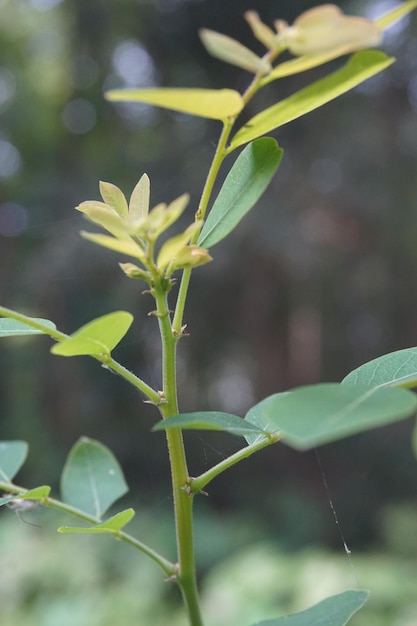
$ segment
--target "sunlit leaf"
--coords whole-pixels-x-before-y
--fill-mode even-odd
[[[353,615],[364,605],[370,593],[362,590],[349,590],[325,599],[308,609],[302,612],[256,623],[252,626],[345,626]]]
[[[210,248],[228,235],[255,204],[266,189],[279,166],[283,152],[274,139],[270,138],[261,138],[249,144],[238,157],[227,177],[220,191],[208,216],[198,240],[198,244],[206,248]]]
[[[127,238],[116,238],[106,235],[98,233],[92,233],[85,231],[80,231],[83,238],[88,240],[101,246],[124,255],[133,257],[142,261],[145,259],[145,254],[141,247],[131,239]]]
[[[14,441],[0,441],[0,481],[10,482],[15,476],[27,457],[28,449],[28,445],[25,441],[16,440]]]
[[[63,533],[106,534],[117,534],[122,528],[128,524],[135,515],[135,512],[131,507],[113,516],[104,522],[103,523],[88,527],[69,527],[65,526],[58,528],[58,532]]]
[[[308,113],[341,95],[391,65],[395,61],[381,51],[367,50],[354,54],[343,68],[320,80],[315,82],[291,96],[266,109],[248,121],[233,137],[230,148],[234,149],[239,146],[265,134],[279,127]]]
[[[180,414],[158,422],[153,428],[154,431],[165,430],[171,428],[179,428],[189,430],[209,430],[224,431],[239,436],[244,436],[250,433],[259,434],[262,430],[241,418],[231,414],[219,412],[206,411],[208,412],[200,412]]]
[[[247,417],[251,423],[263,424],[266,431],[279,433],[283,441],[296,449],[304,450],[350,436],[354,434],[395,422],[415,414],[417,410],[417,397],[411,391],[395,388],[374,388],[367,385],[353,385],[333,383],[325,383],[298,388],[292,391],[273,395],[262,401],[250,410]]]
[[[341,383],[354,384],[365,384],[371,387],[393,386],[409,388],[417,386],[417,348],[409,348],[386,354],[363,365],[348,374]]]
[[[244,14],[245,19],[248,23],[253,33],[254,37],[264,45],[268,50],[272,50],[276,47],[277,43],[277,34],[268,26],[261,21],[259,16],[256,11],[246,11]]]
[[[115,185],[111,183],[107,182],[100,181],[99,186],[101,195],[105,203],[111,207],[121,218],[126,218],[128,214],[128,207],[126,199],[122,191]]]
[[[148,103],[160,107],[210,119],[224,120],[230,116],[238,114],[243,109],[243,101],[241,95],[236,91],[228,89],[212,90],[207,89],[177,88],[161,88],[159,89],[137,89],[115,90],[106,93],[106,98],[111,101],[128,101]]]
[[[199,32],[200,38],[207,51],[214,57],[228,63],[246,70],[255,74],[259,72],[262,73],[268,73],[271,68],[270,63],[266,60],[259,57],[244,45],[232,38],[226,35],[207,29],[201,29]]]
[[[29,325],[11,318],[0,318],[0,337],[23,336],[41,334],[46,334],[41,330],[33,327]],[[53,330],[57,330],[55,324],[51,321],[40,318],[32,318],[35,323],[40,323]]]
[[[126,483],[120,466],[113,454],[107,447],[97,441],[88,438],[82,437],[71,450],[64,467],[61,479],[61,492],[63,501],[85,512],[100,518],[113,503],[128,491]]]
[[[125,335],[129,329],[133,320],[133,316],[129,313],[124,311],[118,311],[100,317],[90,322],[75,332],[67,339],[53,346],[51,350],[52,353],[61,356],[94,355],[100,354],[109,355],[114,348],[121,340]]]
[[[135,221],[145,218],[149,211],[150,193],[150,178],[144,173],[136,185],[131,195],[129,202],[129,221]]]
[[[409,0],[402,3],[384,15],[379,18],[375,20],[377,24],[381,29],[385,29],[393,24],[400,19],[405,15],[409,13],[417,7],[417,0]]]

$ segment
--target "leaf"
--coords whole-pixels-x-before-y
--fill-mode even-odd
[[[145,258],[145,254],[141,247],[130,238],[117,239],[108,235],[92,233],[84,231],[81,231],[81,236],[86,239],[96,244],[124,255],[130,256],[143,261]]]
[[[44,485],[46,486],[42,486],[26,491],[22,496],[15,496],[20,499],[27,500],[41,500],[48,497],[52,487]]]
[[[228,63],[246,70],[255,74],[259,72],[265,74],[271,70],[271,66],[268,61],[259,57],[249,49],[238,41],[226,35],[207,29],[201,29],[199,32],[200,38],[205,48],[212,56]]]
[[[237,115],[242,109],[244,105],[242,97],[237,91],[228,89],[213,90],[209,89],[175,88],[160,88],[158,89],[137,89],[113,90],[106,93],[106,98],[110,101],[130,101],[146,103],[184,113],[211,119],[225,120],[230,116]]]
[[[214,430],[227,432],[239,436],[244,436],[250,433],[258,435],[264,431],[257,427],[237,416],[228,413],[207,411],[209,412],[200,412],[180,414],[159,422],[153,427],[153,431],[165,430],[171,428],[179,428],[189,430]]]
[[[111,183],[107,182],[100,181],[99,185],[100,189],[100,192],[104,202],[109,206],[122,218],[126,218],[128,214],[128,207],[126,199],[122,191],[115,185]]]
[[[150,178],[144,173],[136,185],[131,195],[129,203],[129,221],[135,221],[145,218],[149,211],[150,193]]]
[[[393,386],[409,388],[417,386],[417,348],[409,348],[389,353],[377,358],[363,365],[349,373],[343,380],[341,384],[365,384],[371,387]]]
[[[405,15],[409,13],[417,7],[417,0],[408,0],[407,2],[403,2],[398,6],[381,17],[379,19],[375,20],[380,29],[385,29],[400,19]]]
[[[158,254],[157,261],[157,266],[161,268],[166,268],[171,261],[175,264],[176,257],[184,248],[187,245],[191,238],[201,226],[198,222],[194,222],[183,232],[167,240],[162,246]]]
[[[270,396],[248,411],[247,419],[252,423],[263,424],[266,431],[279,433],[285,443],[298,450],[305,450],[358,433],[398,421],[414,414],[417,409],[417,397],[408,390],[393,388],[371,388],[367,385],[344,385],[337,383],[326,383],[298,388],[292,391]]]
[[[100,317],[90,322],[75,332],[67,339],[55,345],[51,350],[53,354],[64,356],[89,355],[109,355],[114,348],[121,340],[125,335],[130,327],[134,317],[130,313],[123,311],[118,311]]]
[[[131,507],[113,516],[103,523],[88,527],[69,527],[65,526],[58,528],[58,532],[63,533],[81,533],[100,534],[107,533],[117,535],[120,530],[129,523],[136,513]]]
[[[23,464],[27,456],[28,450],[28,445],[25,441],[16,440],[14,441],[0,441],[0,481],[11,482]]]
[[[365,603],[369,595],[369,591],[357,590],[349,590],[325,599],[308,609],[299,613],[281,617],[275,619],[258,622],[251,626],[345,626],[350,619]]]
[[[256,140],[248,145],[239,156],[230,171],[220,191],[208,216],[198,240],[198,245],[209,248],[219,242],[229,234],[256,203],[267,187],[278,168],[283,154],[282,150],[274,139],[266,137]]]
[[[332,100],[353,88],[362,82],[378,73],[392,64],[394,60],[381,51],[369,50],[356,53],[350,58],[345,66],[339,70],[299,91],[291,96],[266,109],[248,121],[233,137],[229,150],[233,149],[273,130],[308,113]]]
[[[130,234],[127,222],[109,206],[103,203],[96,201],[86,201],[77,206],[76,209],[81,212],[92,222],[99,225],[116,237],[126,237]]]
[[[41,330],[24,323],[11,318],[0,318],[0,337],[19,336],[24,336],[40,334],[47,334]],[[57,330],[55,324],[51,321],[40,318],[30,318],[36,323],[42,324],[53,330]]]
[[[87,513],[100,518],[113,503],[128,491],[121,467],[110,450],[99,442],[83,436],[71,450],[64,467],[61,479],[61,491],[63,501]]]
[[[11,494],[7,496],[0,499],[0,506],[11,502],[15,505],[15,501],[26,500],[33,500],[38,501],[48,497],[51,490],[51,486],[41,486],[27,491],[23,493],[17,494]],[[20,508],[17,502],[17,506],[12,507],[14,508]]]

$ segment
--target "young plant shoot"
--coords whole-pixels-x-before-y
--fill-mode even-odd
[[[45,334],[53,340],[52,354],[60,357],[90,356],[139,390],[144,401],[155,405],[154,431],[165,431],[170,462],[176,530],[177,554],[171,560],[124,530],[136,513],[130,508],[109,515],[107,511],[128,489],[121,467],[109,449],[97,441],[81,437],[69,454],[61,477],[61,499],[51,498],[49,486],[22,487],[12,481],[27,457],[28,444],[20,440],[0,442],[0,503],[22,511],[39,504],[71,515],[83,524],[58,528],[60,533],[110,534],[150,557],[160,568],[162,577],[176,582],[184,603],[184,625],[200,626],[204,624],[197,581],[193,529],[193,502],[217,475],[268,446],[282,444],[303,451],[415,415],[417,408],[417,398],[410,389],[417,384],[417,347],[390,353],[353,371],[340,383],[321,383],[274,394],[258,402],[244,416],[204,411],[182,414],[176,376],[177,347],[186,333],[185,309],[192,273],[198,281],[198,267],[216,260],[216,244],[228,237],[260,199],[279,168],[284,153],[271,132],[327,103],[388,68],[395,60],[374,47],[383,45],[384,30],[417,7],[417,0],[408,0],[375,21],[343,14],[337,6],[328,3],[304,12],[290,25],[278,18],[274,24],[265,24],[254,10],[244,16],[256,40],[266,49],[262,57],[229,36],[203,28],[199,38],[209,54],[249,73],[247,90],[166,88],[114,90],[105,95],[109,102],[139,102],[210,119],[222,127],[197,207],[191,206],[188,193],[153,206],[150,179],[144,172],[128,198],[113,182],[99,182],[101,200],[86,200],[76,208],[100,231],[80,233],[87,240],[119,254],[121,275],[138,282],[138,298],[144,289],[153,299],[154,323],[159,325],[162,361],[161,388],[154,388],[115,360],[111,353],[129,331],[134,315],[120,309],[91,321],[69,335],[58,330],[52,322],[0,307],[0,337]],[[367,591],[346,590],[296,614],[255,623],[259,626],[343,626],[366,601]],[[198,476],[190,477],[182,433],[184,429],[225,431],[241,438],[242,448]],[[241,113],[256,94],[270,83],[324,64],[339,57],[347,57],[339,68],[257,113],[243,125],[237,124]],[[233,152],[239,152],[217,195],[213,194],[221,167]],[[179,217],[188,216],[186,229],[178,229]]]

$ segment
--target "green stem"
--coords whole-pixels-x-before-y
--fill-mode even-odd
[[[166,436],[170,460],[175,518],[178,558],[178,564],[176,578],[181,590],[191,626],[203,626],[199,603],[196,573],[193,531],[193,518],[192,507],[193,499],[184,489],[189,476],[181,429],[169,429]],[[156,314],[159,324],[162,343],[163,375],[163,403],[159,406],[162,417],[166,419],[178,413],[176,373],[176,348],[179,337],[173,330],[168,306],[166,290],[157,279],[153,290],[157,306]]]
[[[189,479],[188,483],[189,487],[189,491],[193,494],[200,493],[204,488],[208,484],[216,477],[226,470],[260,450],[279,441],[279,435],[270,435],[259,441],[249,445],[233,454],[199,476],[195,478]]]
[[[163,557],[155,551],[134,537],[122,531],[117,531],[117,538],[134,547],[156,562],[168,577],[174,576],[176,572],[176,565]],[[40,499],[41,504],[95,525],[102,523],[102,519],[84,512],[77,508],[53,498],[48,497]],[[0,481],[0,490],[9,493],[23,495],[29,490],[14,484]]]

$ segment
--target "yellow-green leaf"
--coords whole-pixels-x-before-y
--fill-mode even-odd
[[[253,52],[242,44],[229,36],[207,29],[201,29],[199,32],[200,38],[207,51],[213,56],[223,61],[246,70],[255,74],[259,72],[264,74],[269,72],[271,68],[270,63],[266,60],[259,57]]]
[[[88,527],[69,527],[65,526],[58,528],[58,532],[63,533],[87,533],[95,534],[104,533],[117,535],[122,528],[128,524],[135,515],[135,512],[131,507],[113,516],[107,520],[105,522]]]
[[[201,224],[196,222],[188,227],[185,231],[169,239],[162,245],[157,258],[157,266],[163,269],[168,266],[171,261],[175,261],[177,255],[189,242],[194,233],[201,228]]]
[[[74,333],[67,339],[55,345],[51,350],[53,354],[64,356],[89,355],[109,355],[114,348],[126,334],[132,324],[133,316],[129,313],[125,311],[118,311],[100,317],[90,322],[82,327]]]
[[[210,119],[224,120],[230,116],[238,114],[243,109],[243,101],[241,96],[237,91],[228,89],[213,90],[207,89],[179,88],[160,88],[158,89],[138,89],[114,90],[106,93],[106,98],[111,101],[129,101],[146,103],[176,111]]]
[[[416,8],[417,8],[417,0],[409,0],[404,2],[395,8],[376,20],[375,20],[377,24],[381,29],[385,29],[391,25]]]
[[[141,247],[131,239],[125,238],[114,238],[104,234],[85,232],[87,231],[81,231],[81,236],[86,239],[96,244],[124,255],[133,257],[142,261],[145,259],[145,254]]]
[[[248,121],[236,134],[233,138],[230,146],[230,150],[234,149],[314,110],[348,91],[367,79],[378,73],[393,63],[394,59],[389,57],[382,51],[368,50],[356,53],[350,58],[344,67],[320,80],[315,82],[291,96],[266,109]]]
[[[117,186],[113,184],[108,182],[100,181],[99,186],[101,195],[104,201],[104,203],[111,207],[121,218],[126,218],[128,214],[128,207],[126,199],[123,193]]]
[[[88,219],[90,221],[101,226],[106,230],[115,236],[126,236],[130,233],[126,222],[110,207],[106,204],[95,201],[86,201],[75,208],[84,214]]]
[[[150,191],[150,180],[146,173],[142,175],[142,176],[135,187],[131,195],[129,203],[129,221],[135,221],[145,218],[149,211]]]

